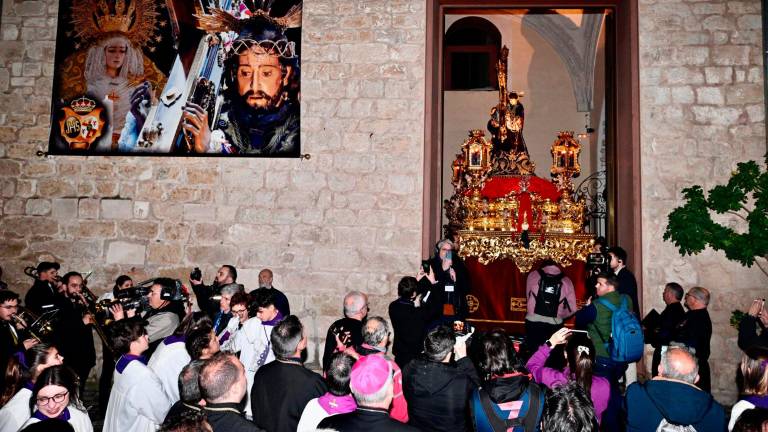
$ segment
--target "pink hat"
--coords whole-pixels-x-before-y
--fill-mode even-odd
[[[381,390],[390,378],[392,374],[392,369],[388,361],[380,355],[367,355],[359,358],[353,366],[351,371],[350,386],[354,392],[365,395],[371,395]]]

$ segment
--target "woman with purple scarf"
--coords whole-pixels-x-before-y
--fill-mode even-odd
[[[58,419],[68,422],[76,432],[93,432],[93,427],[88,415],[78,397],[79,387],[78,379],[68,367],[61,365],[57,365],[44,370],[35,383],[29,402],[30,408],[33,412],[31,417],[22,427],[48,419]]]

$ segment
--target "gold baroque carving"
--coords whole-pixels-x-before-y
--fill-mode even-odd
[[[510,297],[510,310],[514,312],[527,312],[527,302],[526,298],[522,297]]]
[[[468,295],[466,296],[468,307],[469,313],[473,313],[480,309],[480,303],[478,298],[472,295]]]
[[[461,247],[459,253],[463,258],[472,257],[477,257],[479,262],[484,265],[500,259],[509,259],[515,262],[521,272],[527,273],[538,260],[551,259],[562,266],[567,267],[575,260],[584,261],[592,246],[592,234],[560,234],[552,236],[532,234],[527,248],[520,238],[520,234],[512,232],[474,231],[464,230],[459,232]]]

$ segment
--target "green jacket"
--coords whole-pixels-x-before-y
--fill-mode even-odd
[[[590,305],[596,309],[596,316],[594,320],[587,325],[587,330],[596,348],[596,356],[601,357],[611,357],[605,345],[611,337],[612,319],[613,313],[606,307],[594,299]],[[606,300],[615,306],[620,306],[622,297],[626,298],[627,302],[627,307],[631,312],[633,309],[633,304],[631,299],[627,296],[616,291],[614,291],[599,298]]]

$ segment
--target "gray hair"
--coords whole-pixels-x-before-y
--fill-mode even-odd
[[[202,397],[199,382],[200,371],[205,364],[205,360],[193,360],[183,368],[178,378],[178,384],[181,401],[189,403],[197,404]]]
[[[232,283],[233,284],[229,284],[222,286],[221,290],[221,294],[224,295],[233,295],[239,292],[243,292],[245,288],[241,285]]]
[[[362,338],[365,343],[372,346],[376,346],[382,343],[389,335],[389,324],[385,318],[378,316],[373,316],[368,318],[362,329]]]
[[[687,383],[694,384],[699,370],[697,359],[688,347],[684,346],[670,346],[661,354],[661,365],[663,368],[663,377],[683,381]],[[692,365],[691,370],[684,374],[675,367],[677,362],[670,361],[669,356],[674,351],[680,353],[684,356],[684,360],[690,361]]]
[[[382,388],[373,393],[369,394],[364,394],[359,392],[352,386],[351,391],[358,405],[363,406],[373,406],[383,404],[387,399],[389,391],[393,388],[393,381],[391,367],[390,368],[390,372],[388,377]]]
[[[92,82],[99,79],[106,77],[106,49],[119,43],[126,46],[125,58],[123,64],[120,68],[118,77],[126,79],[131,76],[140,76],[144,74],[143,58],[140,50],[133,46],[129,40],[124,36],[120,35],[114,35],[92,46],[88,51],[85,66],[84,74],[86,81]]]
[[[710,295],[709,291],[705,288],[699,286],[691,288],[688,292],[688,294],[693,296],[700,301],[706,306],[708,306],[710,299]]]
[[[446,238],[439,241],[436,246],[437,247],[438,255],[440,250],[445,244],[449,244],[454,251],[456,248],[455,243],[451,240]]]
[[[347,316],[352,315],[359,312],[365,306],[366,300],[366,295],[358,291],[351,291],[345,295],[343,302],[344,311],[344,315]]]

